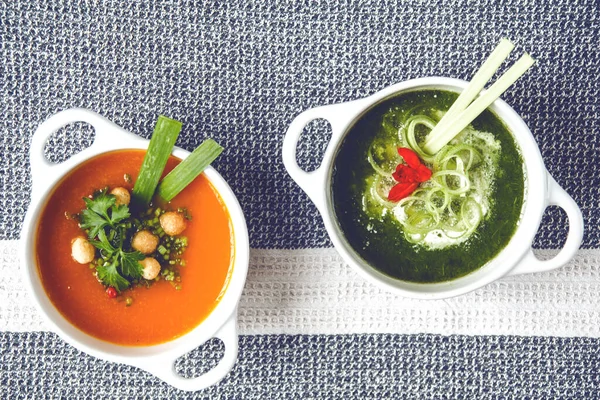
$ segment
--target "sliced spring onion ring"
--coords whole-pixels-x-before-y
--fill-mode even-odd
[[[398,204],[387,200],[387,194],[389,191],[389,187],[386,192],[386,196],[382,195],[382,182],[383,178],[382,175],[377,175],[373,181],[373,183],[370,188],[370,192],[373,199],[380,205],[390,209],[396,206]]]
[[[434,173],[431,177],[432,181],[442,186],[447,193],[454,195],[460,195],[465,193],[469,191],[471,187],[471,182],[467,175],[455,170],[443,170]],[[457,188],[454,184],[454,189],[448,182],[448,177],[454,177],[458,179],[459,185]]]
[[[369,163],[372,167],[379,175],[388,177],[392,177],[392,172],[388,172],[378,165],[373,156],[372,151],[373,143],[369,148],[367,154],[367,158]]]
[[[417,115],[408,119],[406,124],[406,128],[401,130],[402,137],[401,138],[404,142],[409,144],[409,145],[420,157],[420,158],[429,163],[433,162],[434,157],[422,149],[419,144],[416,135],[416,127],[419,125],[423,125],[432,130],[437,123],[428,117],[423,115]]]
[[[448,169],[448,161],[453,160],[458,163],[459,159],[464,171],[468,171],[475,165],[477,160],[481,160],[482,158],[478,151],[472,146],[463,144],[463,145],[452,146],[439,157],[434,158],[434,166],[438,170]]]
[[[451,194],[440,187],[436,187],[428,190],[426,194],[426,198],[430,204],[438,210],[444,210],[448,205],[451,199]],[[435,196],[436,196],[440,193],[442,194],[443,198],[441,205],[437,205]]]

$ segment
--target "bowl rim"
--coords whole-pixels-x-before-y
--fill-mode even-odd
[[[95,129],[95,138],[92,145],[59,164],[52,164],[44,161],[48,168],[38,168],[39,158],[45,156],[35,149],[35,134],[32,143],[31,155],[32,177],[32,189],[31,200],[23,224],[19,246],[21,265],[25,285],[41,315],[51,330],[68,343],[88,354],[104,360],[132,365],[145,370],[153,370],[157,363],[171,362],[175,359],[191,351],[216,335],[220,329],[236,318],[237,305],[241,296],[247,275],[249,263],[249,241],[245,217],[236,196],[224,178],[211,165],[202,172],[217,192],[228,211],[231,221],[233,241],[231,272],[217,304],[204,320],[194,328],[171,341],[145,346],[134,346],[122,345],[99,339],[79,329],[65,318],[52,302],[44,290],[35,257],[35,237],[40,215],[45,206],[50,195],[66,175],[85,161],[108,152],[131,149],[147,149],[149,140],[133,135],[107,120],[107,126],[92,124]],[[191,153],[176,146],[170,154],[184,160]],[[96,114],[87,110],[82,110],[88,113]]]

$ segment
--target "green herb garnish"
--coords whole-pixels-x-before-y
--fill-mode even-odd
[[[157,191],[159,196],[166,201],[170,201],[190,183],[213,161],[220,155],[224,148],[212,139],[208,139],[199,146],[185,159],[166,176],[161,182]]]
[[[107,227],[115,228],[118,223],[130,216],[129,208],[125,205],[115,206],[116,200],[115,196],[102,192],[93,199],[83,198],[87,208],[81,212],[81,222],[80,226],[85,229],[89,229],[89,238],[95,238],[103,228]]]
[[[199,175],[224,149],[213,140],[209,138],[167,175],[158,186],[159,181],[173,148],[182,126],[181,122],[163,116],[159,116],[138,176],[131,195],[131,208],[125,204],[117,205],[117,198],[111,194],[107,194],[107,188],[94,192],[92,198],[83,198],[86,207],[78,216],[80,227],[86,230],[89,240],[96,250],[95,257],[90,267],[95,268],[97,278],[104,284],[108,286],[107,293],[110,298],[116,297],[116,291],[121,292],[133,284],[160,279],[148,277],[140,261],[147,259],[138,249],[145,252],[153,262],[162,264],[161,278],[177,285],[176,289],[181,290],[180,280],[177,270],[178,266],[185,266],[185,260],[180,258],[187,246],[187,238],[169,236],[160,225],[159,217],[166,211],[151,204],[152,199],[156,192],[167,202],[171,200]],[[130,242],[141,229],[151,231],[151,235],[159,240],[156,250],[147,250]],[[192,219],[186,209],[179,209],[186,219]],[[131,177],[125,173],[124,180],[131,184]]]
[[[132,199],[135,206],[142,208],[149,204],[153,196],[165,166],[174,146],[176,140],[182,127],[182,123],[161,115],[158,118],[154,131],[149,144],[148,150],[144,158],[140,172],[134,186]]]
[[[96,268],[100,280],[107,285],[115,288],[120,292],[131,285],[131,281],[142,277],[142,267],[139,262],[146,257],[139,251],[127,251],[124,247],[128,237],[128,230],[132,226],[127,220],[130,216],[129,207],[125,205],[116,206],[116,197],[103,191],[92,199],[84,198],[87,207],[81,213],[81,219],[80,226],[87,230],[90,243],[99,250],[100,254]]]
[[[497,79],[485,92],[480,94],[486,83],[494,76],[501,64],[508,56],[514,46],[508,39],[502,39],[496,48],[476,73],[470,82],[444,116],[431,130],[422,146],[422,150],[427,154],[434,155],[453,139],[485,110],[533,65],[535,61],[528,53],[524,54],[516,63]]]

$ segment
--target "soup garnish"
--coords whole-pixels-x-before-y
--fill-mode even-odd
[[[162,174],[181,129],[181,123],[160,115],[132,192],[122,186],[101,188],[83,199],[86,207],[74,217],[88,237],[79,236],[72,241],[72,258],[80,264],[89,264],[98,280],[105,286],[108,297],[113,298],[133,285],[151,286],[152,282],[162,279],[172,282],[175,289],[181,290],[179,267],[185,266],[184,253],[188,245],[188,239],[183,234],[192,215],[184,208],[171,209],[168,203],[200,174],[222,151],[222,147],[210,139],[201,144],[188,159],[179,164],[162,180],[168,183],[155,195]],[[124,174],[125,183],[130,183],[131,179],[128,174]],[[132,299],[128,297],[127,305],[132,305]]]
[[[159,116],[154,132],[149,143],[149,147],[133,190],[134,201],[140,206],[144,206],[148,204],[156,192],[164,201],[170,201],[219,156],[224,149],[212,139],[208,139],[201,144],[159,183],[160,178],[182,126],[181,122],[163,116]]]
[[[397,116],[399,110],[392,108],[383,114],[382,120],[396,119],[400,124],[397,133],[384,131],[376,135],[367,151],[367,159],[372,168],[372,173],[366,177],[370,185],[365,186],[364,198],[368,202],[374,202],[393,215],[401,223],[406,240],[432,248],[441,248],[457,244],[469,238],[486,216],[491,206],[491,196],[501,151],[500,144],[491,133],[476,130],[471,127],[464,131],[434,156],[425,155],[422,161],[412,149],[410,137],[416,138],[415,132],[423,121],[426,129],[435,125],[434,117],[441,114],[440,109],[418,110],[431,115]],[[393,148],[397,146],[397,154],[386,148],[385,143]],[[400,161],[394,170],[389,169],[396,161]],[[379,214],[380,210],[367,210]]]
[[[142,207],[149,203],[154,195],[157,186],[167,161],[171,153],[182,126],[181,122],[163,116],[159,116],[149,143],[147,152],[133,189],[133,195],[134,205]]]
[[[517,62],[503,74],[499,78],[486,92],[480,94],[486,83],[490,80],[504,60],[508,57],[514,46],[508,39],[503,38],[488,58],[475,74],[473,78],[438,123],[434,126],[422,145],[423,153],[434,154],[438,152],[498,98],[536,62],[527,52],[521,56]],[[418,151],[421,146],[413,143]]]

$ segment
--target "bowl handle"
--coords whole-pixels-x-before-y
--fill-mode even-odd
[[[126,131],[102,116],[90,110],[79,108],[66,109],[53,115],[41,124],[33,135],[30,150],[30,161],[33,190],[45,184],[45,178],[51,170],[55,173],[57,168],[70,168],[75,162],[84,160],[92,152],[96,154],[114,149],[128,140],[141,140],[138,137]],[[68,160],[62,163],[52,163],[45,157],[44,149],[50,136],[64,126],[75,122],[85,122],[91,124],[95,131],[95,138],[92,145],[73,156]]]
[[[146,370],[167,383],[181,390],[188,391],[196,391],[204,389],[217,383],[225,377],[232,369],[237,359],[238,349],[237,320],[236,321],[237,312],[234,312],[230,318],[217,332],[213,337],[220,339],[223,343],[225,348],[223,357],[214,368],[200,376],[193,378],[186,378],[179,375],[175,369],[175,361],[184,354],[158,360],[148,365],[140,365],[141,368]]]
[[[547,173],[548,191],[548,200],[549,205],[555,205],[560,207],[565,210],[569,221],[569,228],[567,238],[564,246],[555,257],[549,260],[539,260],[534,254],[531,247],[516,267],[508,274],[511,275],[548,271],[562,266],[568,263],[576,254],[582,242],[584,230],[584,224],[581,211],[578,206],[572,198],[554,179],[549,173]]]
[[[326,204],[325,189],[328,161],[333,157],[335,149],[342,137],[346,126],[352,119],[355,111],[359,110],[363,105],[361,100],[318,107],[304,111],[295,118],[290,125],[283,140],[282,155],[284,165],[289,174],[293,179],[309,197],[321,212],[325,211]],[[327,120],[331,127],[331,137],[325,151],[320,165],[316,170],[309,172],[304,171],[297,163],[297,143],[306,125],[311,121],[320,118]]]

